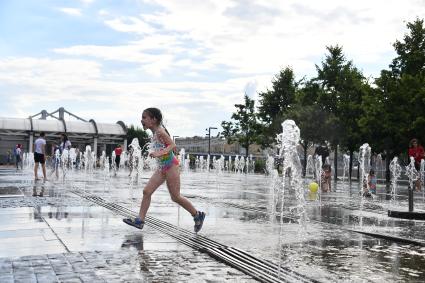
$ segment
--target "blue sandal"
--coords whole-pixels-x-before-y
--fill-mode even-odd
[[[195,223],[194,228],[194,232],[196,233],[200,231],[203,225],[204,220],[206,215],[204,212],[198,211],[194,218]]]
[[[145,222],[138,217],[136,218],[129,218],[123,219],[123,222],[131,226],[135,227],[139,229],[143,229],[143,227]]]

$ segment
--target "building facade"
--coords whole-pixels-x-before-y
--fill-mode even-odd
[[[246,155],[246,149],[241,146],[238,142],[234,142],[229,145],[225,139],[217,137],[211,137],[213,138],[195,136],[195,137],[176,138],[175,141],[178,150],[185,149],[185,153],[193,155],[207,155],[209,151],[211,155],[216,156],[225,155],[223,156]],[[263,151],[259,145],[254,144],[249,147],[249,154],[251,154],[255,157],[263,157]]]
[[[44,110],[39,113],[28,118],[14,118],[0,117],[0,164],[5,164],[7,160],[8,151],[12,151],[16,144],[22,144],[24,152],[32,152],[34,140],[38,137],[41,132],[45,132],[47,144],[46,153],[50,156],[53,145],[60,143],[60,134],[66,133],[73,146],[83,151],[86,145],[90,145],[93,151],[95,149],[98,156],[103,151],[107,152],[112,150],[117,144],[121,144],[123,148],[127,148],[127,127],[123,122],[119,121],[115,124],[107,123],[99,123],[92,119],[88,121],[86,121],[60,107],[57,111],[50,113]],[[66,121],[64,115],[66,113],[77,118],[77,121]],[[57,112],[59,117],[55,116]]]

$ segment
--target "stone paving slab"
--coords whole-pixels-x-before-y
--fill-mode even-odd
[[[42,219],[35,217],[36,213],[36,209],[32,207],[23,207],[21,208],[0,208],[0,217],[2,225],[0,227],[0,257],[6,257],[12,255],[18,256],[20,255],[67,252],[62,244],[49,227]]]
[[[145,251],[137,251],[137,240],[128,248],[113,252],[99,251],[81,252],[5,258],[0,258],[0,282],[4,283],[21,282],[88,282],[92,283],[97,282],[210,282],[256,282],[254,279],[242,273],[199,252],[191,250]]]

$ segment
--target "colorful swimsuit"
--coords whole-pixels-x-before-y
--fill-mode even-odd
[[[371,192],[371,193],[376,194],[376,187],[377,181],[376,176],[370,176],[369,179],[370,177],[369,182],[369,188]]]
[[[158,169],[162,171],[163,173],[165,172],[173,166],[171,165],[179,165],[179,161],[178,160],[175,156],[172,150],[170,152],[164,155],[157,158],[158,162]],[[164,149],[168,147],[168,145],[163,143],[158,137],[156,133],[155,132],[152,138],[152,143],[151,148],[156,152]]]

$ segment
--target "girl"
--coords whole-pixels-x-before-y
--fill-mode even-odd
[[[180,195],[180,186],[179,163],[173,152],[176,146],[170,137],[167,130],[162,126],[162,115],[160,110],[156,108],[148,108],[143,111],[141,120],[144,130],[149,129],[153,132],[151,147],[153,151],[149,153],[151,157],[157,158],[158,162],[158,168],[154,173],[146,185],[143,191],[143,197],[139,213],[139,217],[133,219],[129,218],[122,220],[127,224],[131,225],[139,229],[143,228],[145,222],[145,218],[151,201],[151,197],[158,187],[166,181],[167,186],[172,200],[180,205],[192,215],[195,223],[194,227],[194,231],[198,233],[201,229],[205,218],[205,213],[196,210],[189,200]]]
[[[61,134],[60,152],[62,154],[65,149],[70,150],[71,148],[71,143],[68,138],[66,134]]]
[[[374,195],[376,195],[376,189],[377,179],[375,173],[373,169],[370,169],[369,175],[368,176],[368,180],[369,192]]]
[[[52,152],[53,168],[52,173],[51,171],[50,176],[54,173],[56,173],[56,179],[59,179],[59,175],[60,157],[60,146],[55,143],[54,143],[52,147]]]
[[[331,192],[331,167],[329,164],[325,164],[322,166],[321,183],[321,188],[323,192]]]

